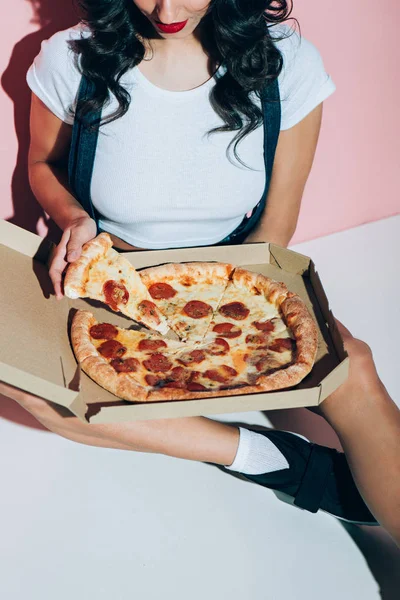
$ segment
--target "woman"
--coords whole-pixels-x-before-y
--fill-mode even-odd
[[[29,171],[31,186],[40,204],[64,232],[52,260],[50,275],[58,298],[62,297],[61,277],[66,265],[79,257],[83,243],[93,238],[98,228],[111,233],[116,249],[129,250],[207,245],[243,240],[243,232],[249,233],[245,241],[271,241],[286,247],[295,229],[302,193],[311,167],[321,123],[322,101],[335,90],[314,47],[280,24],[289,14],[286,1],[207,0],[84,0],[85,21],[74,28],[57,34],[44,44],[27,77],[32,93]],[[297,505],[315,512],[318,508],[353,522],[377,524],[354,485],[345,456],[287,432],[267,431],[257,432],[197,418],[135,423],[112,428],[75,425],[67,432],[48,404],[3,386],[3,391],[16,399],[54,431],[85,443],[153,452],[223,465],[266,487],[276,488],[294,497]],[[89,184],[94,219],[82,208],[83,199],[67,185],[67,160],[71,146],[72,124],[83,123],[104,105],[93,168],[87,168],[87,180],[76,184]],[[260,96],[268,83],[279,84],[281,123],[271,180],[264,166],[262,122],[270,117],[261,108]],[[94,91],[73,113],[83,73]],[[343,421],[326,416],[339,433]],[[342,414],[344,404],[337,401],[332,412]],[[385,522],[386,512],[377,506],[375,514]],[[378,408],[366,418],[377,419]]]
[[[64,232],[50,272],[58,297],[62,294],[60,284],[66,250],[68,260],[76,259],[82,244],[93,237],[95,229],[86,212],[63,184],[66,180],[65,163],[69,152],[74,105],[82,75],[74,61],[77,56],[84,73],[96,86],[95,102],[97,107],[106,101],[108,90],[112,90],[111,103],[104,107],[91,186],[92,202],[99,215],[99,228],[112,234],[116,248],[130,250],[136,247],[151,249],[217,244],[234,231],[265,195],[266,179],[263,152],[263,132],[260,102],[256,96],[268,82],[278,78],[282,109],[280,133],[266,209],[256,227],[245,241],[270,241],[286,247],[295,229],[302,194],[312,163],[320,127],[323,100],[333,92],[334,84],[324,70],[319,54],[312,45],[279,23],[288,13],[287,2],[254,2],[190,0],[162,2],[151,0],[100,2],[90,0],[81,3],[86,9],[86,24],[57,34],[43,44],[41,53],[28,73],[28,83],[33,91],[32,116],[32,143],[30,153],[30,182],[38,201]],[[175,33],[165,33],[163,23],[182,21],[185,27]],[[226,130],[206,135],[216,127]],[[278,23],[267,30],[268,21]],[[281,40],[274,45],[270,37]]]

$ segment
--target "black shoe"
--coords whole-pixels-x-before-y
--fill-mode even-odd
[[[289,432],[270,430],[256,430],[262,435],[270,439],[285,457],[289,464],[289,468],[259,475],[252,475],[242,474],[245,478],[261,485],[276,490],[295,499],[294,505],[311,512],[316,513],[319,509],[340,519],[354,524],[373,525],[379,525],[365,504],[355,484],[344,453],[307,441]]]

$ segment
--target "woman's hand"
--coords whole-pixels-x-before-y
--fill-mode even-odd
[[[337,419],[347,419],[349,402],[354,406],[358,403],[365,407],[370,403],[374,403],[378,401],[387,394],[383,384],[379,378],[370,347],[364,342],[354,337],[348,329],[339,321],[335,318],[336,324],[344,342],[344,348],[348,354],[350,361],[348,378],[331,394],[317,407],[308,407],[308,409],[325,418],[331,425]]]
[[[60,242],[54,251],[49,264],[49,274],[54,287],[55,294],[58,300],[63,297],[62,284],[62,275],[68,263],[72,263],[80,257],[83,245],[96,236],[97,230],[95,221],[87,215],[78,218],[71,222],[65,229]]]
[[[130,441],[135,431],[134,424],[98,424],[83,423],[68,410],[8,384],[0,381],[0,394],[15,401],[45,427],[50,431],[65,438],[78,443],[99,447],[127,450],[141,450]],[[133,432],[130,436],[130,425]]]

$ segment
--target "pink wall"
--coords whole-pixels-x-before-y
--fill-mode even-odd
[[[353,0],[343,3],[336,0],[295,0],[295,15],[300,23],[302,34],[313,42],[323,55],[325,66],[335,81],[338,90],[325,103],[323,125],[314,166],[307,185],[295,241],[302,241],[400,213],[400,200],[398,180],[400,149],[400,119],[398,95],[400,90],[398,78],[400,57],[398,38],[398,22],[400,15],[400,3],[396,0],[390,0],[380,7],[370,0]]]
[[[326,68],[336,83],[338,90],[325,104],[324,120],[316,159],[305,193],[295,241],[306,240],[395,214],[400,211],[400,204],[396,176],[400,153],[400,123],[397,95],[400,89],[397,79],[400,56],[397,38],[397,25],[400,14],[400,4],[395,0],[386,2],[383,10],[377,11],[375,3],[356,0],[343,4],[333,0],[295,0],[295,15],[299,19],[303,35],[312,41],[322,53]],[[44,234],[46,227],[44,216],[30,192],[26,171],[26,158],[28,143],[29,91],[25,83],[25,72],[39,50],[40,42],[57,30],[67,27],[76,21],[69,0],[13,0],[12,11],[2,11],[0,46],[1,91],[0,96],[1,131],[0,146],[0,217],[8,219],[28,229]]]

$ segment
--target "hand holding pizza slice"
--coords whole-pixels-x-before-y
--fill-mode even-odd
[[[110,235],[102,233],[84,245],[80,258],[68,267],[64,282],[64,291],[66,296],[72,299],[88,297],[102,302],[111,308],[156,331],[166,334],[169,329],[165,318],[160,312],[154,303],[141,278],[130,262],[113,249]]]

